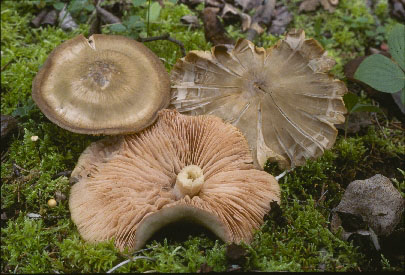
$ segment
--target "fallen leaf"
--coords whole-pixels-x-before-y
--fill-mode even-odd
[[[291,13],[289,12],[287,7],[285,6],[280,2],[279,2],[277,8],[276,6],[276,10],[274,18],[271,24],[271,26],[268,32],[275,35],[280,35],[284,33],[285,32],[288,25],[292,20],[293,18]]]
[[[403,0],[390,0],[389,2],[390,12],[391,16],[392,16],[400,21],[405,22],[405,1]]]
[[[299,12],[303,12],[301,11],[307,12],[314,11],[321,5],[323,8],[324,9],[332,13],[333,12],[335,11],[336,7],[339,3],[339,0],[303,0],[305,1],[301,2],[299,9]]]
[[[197,16],[193,15],[186,15],[182,17],[181,17],[180,21],[184,24],[185,24],[192,27],[190,28],[199,28],[200,26],[199,20]]]
[[[96,6],[96,10],[98,15],[102,21],[106,24],[114,24],[121,23],[121,20],[116,16],[110,12],[105,9],[98,6]]]
[[[259,7],[262,3],[264,1],[260,0],[235,0],[234,2],[236,6],[237,6],[241,7],[243,12],[247,12],[253,9],[255,9]]]
[[[71,31],[77,29],[78,27],[77,23],[75,22],[70,13],[69,11],[68,13],[66,6],[60,11],[58,19],[60,24],[60,26],[61,28],[66,31]]]
[[[220,21],[217,16],[219,12],[219,8],[212,7],[208,7],[203,10],[203,19],[204,25],[205,39],[210,42],[214,45],[223,44],[234,44],[234,40],[228,36],[225,29]]]
[[[265,28],[269,26],[271,22],[275,7],[275,0],[268,0],[258,7],[255,13],[252,18],[252,23],[246,34],[247,39],[251,41],[258,35],[262,34],[264,32]]]

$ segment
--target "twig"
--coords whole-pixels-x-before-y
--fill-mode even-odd
[[[71,170],[66,170],[68,171],[63,171],[56,174],[51,178],[53,180],[58,178],[62,176],[69,177],[72,172]]]
[[[13,167],[14,166],[20,170],[24,171],[25,172],[29,172],[27,169],[23,168],[15,163],[13,163]]]
[[[388,139],[381,126],[378,120],[377,114],[375,113],[373,114],[375,118],[375,120],[379,128],[383,134],[386,140],[387,139]]]
[[[149,37],[149,29],[150,15],[150,7],[151,1],[149,0],[148,5],[148,15],[147,20],[148,18],[147,23],[147,37]]]
[[[277,180],[277,181],[282,178],[288,173],[294,170],[294,168],[289,168],[291,169],[286,170],[279,175],[274,178]]]
[[[137,40],[140,42],[148,42],[160,40],[167,40],[176,44],[180,47],[183,58],[186,54],[185,48],[183,43],[180,41],[171,37],[170,37],[169,33],[167,33],[159,36],[158,36],[143,38],[138,38]]]
[[[10,64],[14,62],[14,59],[11,60],[4,65],[1,69],[1,72],[3,72]]]
[[[156,260],[145,256],[137,256],[135,257],[134,257],[130,259],[126,260],[115,266],[111,269],[107,271],[107,273],[111,273],[113,272],[120,267],[132,261],[134,261],[138,259],[145,259],[154,261]]]
[[[111,273],[118,268],[132,261],[142,258],[148,259],[153,261],[156,260],[145,256],[138,256],[126,260],[115,266],[106,273]],[[158,245],[147,248],[141,249],[135,252],[134,254],[138,254],[137,253],[149,250],[151,250],[157,247],[157,246]]]
[[[279,175],[274,178],[277,180],[278,182],[278,180],[286,175],[287,171],[282,172],[280,175]]]

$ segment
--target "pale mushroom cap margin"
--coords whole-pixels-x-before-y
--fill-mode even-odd
[[[250,242],[254,232],[263,222],[263,216],[270,210],[270,202],[275,201],[280,202],[280,188],[274,177],[266,172],[254,169],[253,161],[247,142],[240,131],[232,125],[223,123],[217,116],[187,116],[179,114],[176,110],[161,110],[155,124],[138,134],[110,137],[93,143],[83,152],[71,176],[77,183],[72,186],[69,202],[71,216],[81,235],[87,241],[96,242],[115,238],[115,244],[122,252],[126,247],[130,250],[141,248],[152,234],[169,223],[184,219],[191,220],[208,228],[225,242]],[[177,175],[186,165],[197,165],[203,170],[205,181],[199,193],[191,198],[187,195],[180,199],[176,199],[173,189]]]
[[[335,63],[315,39],[305,39],[305,32],[292,30],[274,46],[267,49],[257,47],[248,40],[240,39],[233,48],[221,45],[212,48],[211,52],[205,51],[191,51],[183,58],[178,60],[171,72],[172,88],[171,108],[175,108],[182,113],[194,115],[210,114],[218,116],[240,129],[246,137],[253,152],[255,164],[263,168],[267,160],[277,161],[282,168],[303,165],[308,158],[317,158],[336,141],[337,131],[333,124],[343,123],[346,111],[342,97],[348,91],[343,82],[335,79],[327,73]]]
[[[133,133],[143,129],[153,123],[157,116],[157,112],[168,105],[170,98],[170,80],[167,72],[157,56],[141,43],[123,36],[95,34],[88,39],[81,35],[66,41],[53,50],[33,81],[32,97],[45,115],[53,122],[61,127],[73,132],[89,134],[114,134]]]

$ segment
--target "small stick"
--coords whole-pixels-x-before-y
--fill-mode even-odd
[[[145,259],[154,261],[156,260],[145,256],[137,256],[135,257],[134,257],[130,259],[128,259],[122,262],[115,266],[111,269],[107,271],[107,273],[111,273],[113,272],[120,267],[132,261],[134,261],[138,259]]]
[[[1,69],[2,72],[12,63],[14,62],[14,59],[11,60],[4,65]]]
[[[148,42],[160,40],[167,40],[176,44],[180,47],[183,58],[186,54],[185,48],[183,43],[180,41],[171,37],[170,37],[169,33],[167,33],[159,36],[158,36],[143,38],[138,38],[137,40],[140,42]]]
[[[379,128],[383,134],[386,140],[387,139],[388,139],[381,126],[378,120],[377,114],[375,112],[374,114],[375,120]]]
[[[132,261],[142,258],[148,259],[153,261],[156,260],[145,256],[138,256],[126,260],[115,266],[106,273],[111,273],[118,268]],[[136,254],[138,254],[137,253],[153,249],[157,247],[157,246],[158,245],[147,248],[141,249],[133,253]]]
[[[64,176],[69,178],[69,177],[72,172],[71,170],[66,170],[68,171],[63,171],[56,174],[51,178],[53,180],[59,178],[59,177]]]

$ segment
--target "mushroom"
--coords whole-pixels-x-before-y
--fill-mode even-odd
[[[63,43],[53,50],[33,81],[32,97],[43,113],[53,122],[61,127],[73,132],[89,134],[116,134],[131,133],[139,131],[153,123],[157,116],[157,111],[168,105],[170,94],[170,82],[168,74],[164,67],[156,55],[142,44],[126,37],[113,35],[94,34],[88,39],[80,35]]]
[[[267,160],[277,161],[281,169],[305,164],[306,159],[319,157],[323,152],[334,144],[338,132],[333,124],[344,123],[345,108],[342,97],[347,90],[343,82],[334,79],[327,73],[335,64],[315,39],[305,39],[305,32],[293,30],[274,46],[267,49],[257,47],[248,40],[240,39],[233,48],[221,45],[212,48],[211,52],[205,51],[190,51],[188,55],[177,62],[171,72],[172,88],[172,96],[170,108],[175,108],[182,113],[194,115],[208,114],[217,116],[239,128],[246,137],[253,152],[255,164],[263,168]]]
[[[105,241],[114,238],[116,247],[122,251],[126,248],[136,250],[142,247],[153,234],[163,227],[173,223],[185,221],[198,224],[210,230],[225,242],[250,242],[254,232],[263,222],[263,217],[269,210],[271,201],[280,202],[280,188],[274,177],[266,172],[254,169],[253,162],[247,142],[240,131],[235,127],[214,116],[188,116],[179,114],[176,110],[163,110],[158,113],[158,119],[154,125],[137,134],[109,137],[91,144],[82,154],[71,176],[76,183],[72,186],[69,203],[72,218],[84,240],[91,242]]]

